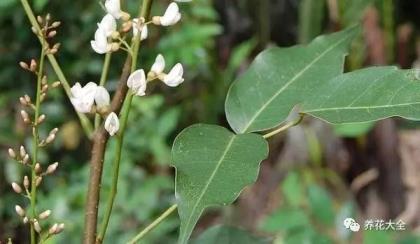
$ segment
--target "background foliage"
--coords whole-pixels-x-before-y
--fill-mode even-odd
[[[211,0],[195,0],[191,3],[182,5],[184,20],[174,28],[152,32],[141,53],[141,64],[149,68],[157,53],[163,53],[170,65],[179,60],[186,66],[186,81],[180,89],[171,89],[161,86],[151,86],[152,96],[134,100],[122,161],[119,189],[108,235],[113,242],[122,244],[174,202],[174,170],[169,166],[171,145],[176,134],[189,125],[198,122],[227,125],[223,105],[228,87],[236,76],[244,69],[258,52],[271,45],[289,46],[298,43],[307,43],[317,35],[362,22],[364,32],[354,43],[347,65],[347,70],[378,64],[395,64],[405,68],[413,66],[420,52],[416,48],[420,11],[417,1],[378,0],[330,1],[306,0],[237,0],[233,1]],[[195,236],[217,222],[246,229],[274,243],[332,243],[348,241],[370,243],[416,243],[420,220],[419,208],[408,211],[418,198],[407,186],[411,180],[405,170],[420,174],[420,162],[411,156],[419,144],[405,133],[415,134],[418,124],[395,120],[377,124],[371,123],[331,126],[309,119],[300,126],[270,142],[270,158],[264,162],[256,185],[246,190],[235,204],[229,207],[209,211],[199,222]],[[18,243],[24,243],[26,232],[13,211],[13,206],[20,201],[11,190],[9,184],[23,174],[22,169],[7,159],[5,150],[12,145],[29,144],[18,116],[19,106],[17,98],[25,93],[32,94],[35,85],[32,77],[17,67],[17,62],[38,56],[38,44],[29,28],[28,22],[17,0],[1,0],[0,6],[0,148],[0,241],[11,237]],[[89,143],[83,135],[74,112],[63,92],[56,91],[42,109],[49,117],[49,127],[57,126],[62,131],[49,154],[40,154],[46,162],[61,161],[57,176],[48,179],[39,198],[40,208],[51,208],[54,214],[53,219],[65,221],[66,231],[52,242],[79,243],[83,224],[83,211],[87,183]],[[104,57],[94,53],[89,46],[97,22],[103,13],[97,1],[67,0],[58,1],[34,0],[32,4],[37,13],[51,12],[54,18],[63,22],[57,38],[62,45],[58,58],[71,82],[97,81]],[[408,217],[409,230],[405,232],[366,232],[353,235],[342,227],[342,218],[353,216],[360,219]],[[145,238],[145,243],[175,243],[179,222],[177,215],[173,215]],[[107,85],[110,90],[114,90],[124,55],[114,55]],[[201,237],[211,241],[215,234],[246,237],[235,229],[219,231],[214,227]],[[358,187],[357,182],[372,170],[377,173],[376,177]],[[163,12],[168,1],[156,1],[153,13]],[[110,182],[106,163],[103,192],[105,200]],[[392,154],[384,158],[383,153],[390,145],[383,145],[382,141],[394,141]],[[133,14],[138,1],[124,0]],[[385,208],[382,212],[371,211],[380,201]],[[112,158],[114,144],[110,142],[107,157]],[[252,234],[248,239],[257,244]]]

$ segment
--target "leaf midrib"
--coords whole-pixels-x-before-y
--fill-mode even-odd
[[[248,129],[256,119],[269,105],[275,99],[291,84],[297,79],[307,70],[311,67],[325,55],[329,52],[335,48],[348,38],[348,36],[346,36],[340,40],[335,44],[331,46],[328,48],[311,62],[303,69],[299,72],[289,81],[265,103],[263,105],[255,114],[250,120],[240,133],[243,133],[248,130]]]
[[[186,227],[189,227],[192,216],[194,216],[194,214],[198,206],[209,187],[212,181],[221,165],[227,154],[227,153],[232,145],[234,140],[236,136],[232,134],[231,138],[228,143],[227,146],[213,171],[208,180],[195,204],[192,209],[190,216],[188,218]],[[181,243],[184,243],[185,235],[185,233],[184,233],[181,240],[182,240]],[[188,231],[189,228],[184,228]]]
[[[308,110],[302,111],[306,113],[323,112],[338,110],[348,110],[367,109],[373,109],[388,108],[404,106],[416,105],[420,104],[420,102],[416,102],[412,103],[408,103],[392,104],[381,105],[369,106],[364,106],[346,107],[336,107],[324,108],[318,109]]]

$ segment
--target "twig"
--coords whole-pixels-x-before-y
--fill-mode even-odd
[[[131,240],[126,244],[134,244],[142,238],[149,232],[155,228],[158,225],[174,211],[176,210],[177,206],[178,205],[174,204],[163,213],[156,219],[144,229],[137,235]]]

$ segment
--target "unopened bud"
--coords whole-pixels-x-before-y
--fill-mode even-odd
[[[27,106],[28,104],[24,98],[25,97],[20,97],[19,99],[20,103],[24,106]]]
[[[45,93],[47,92],[49,87],[48,84],[44,84],[46,85],[43,85],[41,91]]]
[[[42,220],[46,219],[50,216],[51,212],[51,210],[47,210],[39,214],[39,219],[43,219]]]
[[[63,223],[59,224],[56,232],[54,233],[57,234],[58,234],[64,230],[65,226],[65,225],[66,224]]]
[[[20,62],[19,63],[20,67],[26,70],[29,70],[29,68],[28,64],[22,61]]]
[[[15,159],[16,158],[16,154],[14,150],[11,148],[9,148],[8,151],[9,157],[12,157],[10,158]]]
[[[29,115],[28,114],[25,110],[21,110],[21,116],[24,122],[26,123],[30,123]]]
[[[36,163],[35,165],[35,169],[34,167],[36,173],[38,174],[41,173],[42,169],[40,164],[38,163]]]
[[[48,34],[49,39],[50,38],[54,37],[57,33],[54,29],[52,32],[51,30]]]
[[[21,158],[25,157],[27,153],[26,152],[25,148],[22,144],[20,147],[20,154]]]
[[[125,32],[129,32],[131,30],[132,26],[132,22],[130,21],[126,22],[125,21],[122,25],[122,31]]]
[[[35,180],[35,181],[36,184],[34,184],[38,187],[41,183],[43,178],[41,176],[37,176]]]
[[[29,184],[30,184],[28,176],[25,175],[24,177],[23,184],[25,188],[25,189],[29,189]]]
[[[56,233],[58,229],[58,225],[56,222],[51,228],[50,226],[49,233],[51,235],[57,234]]]
[[[30,65],[29,69],[33,72],[36,71],[37,65],[37,63],[35,59],[31,59]]]
[[[120,33],[117,31],[113,31],[111,35],[112,39],[118,39],[120,37]]]
[[[59,47],[60,49],[61,43],[57,43],[53,45],[53,49],[57,49],[58,51]]]
[[[152,19],[152,23],[156,25],[161,25],[161,19],[160,21],[161,17],[159,16],[153,16]]]
[[[33,220],[33,225],[36,232],[40,233],[42,230],[40,225],[39,224],[38,220],[36,219]]]
[[[57,53],[58,51],[58,49],[52,48],[48,50],[49,55],[50,54],[54,54],[53,55]]]
[[[25,101],[29,104],[31,103],[31,99],[29,95],[25,94],[24,97]]]
[[[124,21],[128,21],[130,18],[130,14],[126,12],[121,11],[121,19]]]
[[[43,122],[44,121],[45,121],[46,116],[47,115],[44,114],[40,115],[37,121],[37,124],[39,124]]]
[[[111,44],[111,50],[114,52],[119,50],[120,46],[120,44],[116,42],[115,42]]]
[[[48,144],[54,141],[54,140],[56,136],[55,134],[49,134],[45,141],[46,144]]]
[[[41,93],[40,98],[40,100],[41,102],[45,100],[46,96],[46,93]]]
[[[37,16],[37,19],[38,23],[42,25],[43,23],[43,18],[41,16]]]
[[[29,161],[29,154],[27,154],[23,157],[22,162],[23,164],[27,164]]]
[[[59,81],[55,81],[57,82],[52,83],[52,87],[55,88],[59,87],[61,84],[61,82]]]
[[[15,205],[15,210],[18,215],[22,217],[25,217],[25,211],[21,206],[17,205]]]
[[[29,222],[28,216],[27,218],[26,215],[23,219],[23,223],[26,224]]]
[[[58,167],[59,163],[57,162],[54,163],[48,166],[47,171],[46,169],[46,174],[52,174]]]
[[[61,22],[60,21],[56,21],[54,22],[53,22],[51,26],[54,28],[56,28],[60,26],[61,24]]]
[[[20,185],[14,182],[11,183],[13,184],[11,184],[14,191],[19,194],[22,192],[22,188],[19,186]]]
[[[52,129],[49,133],[50,134],[54,134],[55,135],[58,131],[60,129],[57,128]]]
[[[50,13],[47,13],[46,17],[46,21],[50,21],[51,20],[51,16]]]
[[[32,32],[36,35],[38,35],[38,31],[37,28],[32,26],[31,29]]]
[[[43,85],[47,85],[48,84],[47,80],[47,76],[45,74],[42,78],[41,83]]]

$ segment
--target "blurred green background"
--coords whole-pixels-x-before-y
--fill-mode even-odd
[[[174,137],[186,126],[199,122],[227,125],[224,115],[224,100],[229,85],[249,64],[258,52],[270,45],[288,46],[307,43],[317,35],[338,30],[357,23],[363,26],[364,31],[354,43],[345,70],[352,70],[371,65],[395,64],[405,68],[420,66],[420,46],[419,41],[420,5],[417,0],[194,0],[189,3],[180,3],[183,18],[181,23],[171,28],[150,28],[148,39],[141,49],[140,62],[142,67],[150,67],[158,53],[163,53],[169,66],[181,61],[185,68],[185,84],[175,89],[156,84],[148,88],[150,96],[134,99],[122,160],[118,192],[106,243],[123,243],[131,238],[174,202],[174,172],[170,165],[170,150]],[[420,172],[420,125],[392,118],[376,124],[371,123],[344,125],[334,127],[308,117],[302,124],[270,141],[270,158],[263,163],[259,179],[255,185],[246,189],[233,206],[213,210],[204,215],[196,228],[196,237],[206,229],[220,223],[249,231],[273,243],[420,243],[420,183],[418,179]],[[34,77],[18,67],[17,62],[39,56],[39,45],[18,0],[0,0],[0,243],[10,237],[17,243],[27,243],[28,231],[14,212],[14,204],[26,205],[25,200],[12,191],[10,183],[21,179],[28,172],[7,158],[7,148],[30,144],[30,132],[25,129],[19,116],[20,106],[18,98],[24,94],[33,95],[35,87]],[[48,119],[41,132],[45,134],[52,128],[59,127],[61,132],[53,145],[41,153],[41,163],[60,161],[59,169],[55,175],[44,180],[39,198],[39,209],[53,209],[52,220],[66,223],[66,230],[50,243],[80,243],[84,218],[83,214],[87,184],[90,143],[83,133],[71,104],[61,90],[53,91],[41,109]],[[98,1],[66,0],[32,0],[31,4],[37,14],[52,13],[53,19],[62,21],[56,40],[63,44],[57,57],[70,83],[98,81],[104,57],[93,52],[89,43],[103,12]],[[353,217],[361,223],[367,219],[403,219],[407,224],[407,231],[363,231],[352,233],[344,228],[342,221],[347,217]],[[145,238],[145,243],[175,243],[179,223],[175,213]],[[122,52],[113,55],[107,89],[114,92],[125,56]],[[112,139],[108,146],[103,181],[102,199],[106,199],[111,182],[110,166],[115,146]],[[151,14],[161,14],[169,1],[155,0]],[[132,14],[136,13],[138,1],[122,0],[122,5]],[[53,71],[47,65],[50,82],[56,81]],[[249,243],[260,243],[250,237]],[[207,243],[198,238],[197,243]]]

